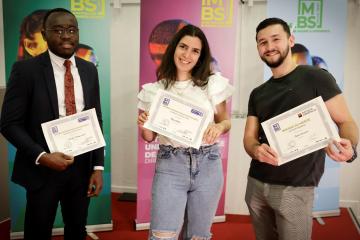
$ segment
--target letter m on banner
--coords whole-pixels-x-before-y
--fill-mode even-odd
[[[298,5],[298,7],[297,28],[302,30],[309,29],[318,29],[322,28],[323,8],[323,0],[299,0]]]

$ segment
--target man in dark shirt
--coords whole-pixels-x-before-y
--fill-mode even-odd
[[[286,22],[277,18],[269,18],[261,22],[256,29],[257,48],[261,58],[271,69],[273,76],[266,82],[253,90],[250,96],[244,138],[244,148],[252,158],[249,174],[246,195],[246,200],[252,219],[257,239],[289,239],[294,240],[311,239],[312,219],[312,211],[314,195],[314,187],[317,186],[324,171],[325,153],[334,160],[339,162],[350,161],[356,159],[356,146],[358,142],[358,128],[349,111],[343,96],[333,77],[325,70],[309,66],[297,66],[291,56],[291,49],[294,45],[294,39]],[[327,147],[298,158],[278,167],[279,154],[270,146],[260,123],[278,115],[301,104],[318,97],[322,97],[333,121],[334,121],[339,129],[340,141],[332,141]]]

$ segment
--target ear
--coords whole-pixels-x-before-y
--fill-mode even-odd
[[[290,38],[289,36],[289,43],[290,47],[293,47],[295,43],[295,38],[294,34],[291,34]]]

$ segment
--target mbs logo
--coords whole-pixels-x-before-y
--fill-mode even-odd
[[[93,19],[103,18],[105,15],[105,4],[106,0],[70,0],[71,4],[71,11],[79,18],[95,18]]]
[[[227,27],[232,25],[233,13],[233,0],[202,0],[201,17],[201,26],[204,27]]]
[[[323,22],[323,0],[299,0],[298,3],[298,13],[295,30],[297,32],[325,32],[329,31],[328,29],[324,29]]]

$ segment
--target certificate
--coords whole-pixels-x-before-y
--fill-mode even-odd
[[[148,121],[145,122],[144,127],[178,142],[183,145],[198,149],[201,145],[203,134],[209,124],[210,120],[209,110],[183,98],[164,90],[159,90],[156,95],[154,100],[150,108]]]
[[[340,138],[336,127],[332,120],[322,99],[321,96],[316,98],[287,111],[275,117],[261,123],[263,129],[270,145],[279,154],[279,165],[280,165],[325,147],[329,144],[332,139],[340,140]]]
[[[44,135],[50,152],[61,152],[72,156],[76,156],[93,150],[105,146],[105,142],[98,121],[95,108],[81,112],[41,124]]]

